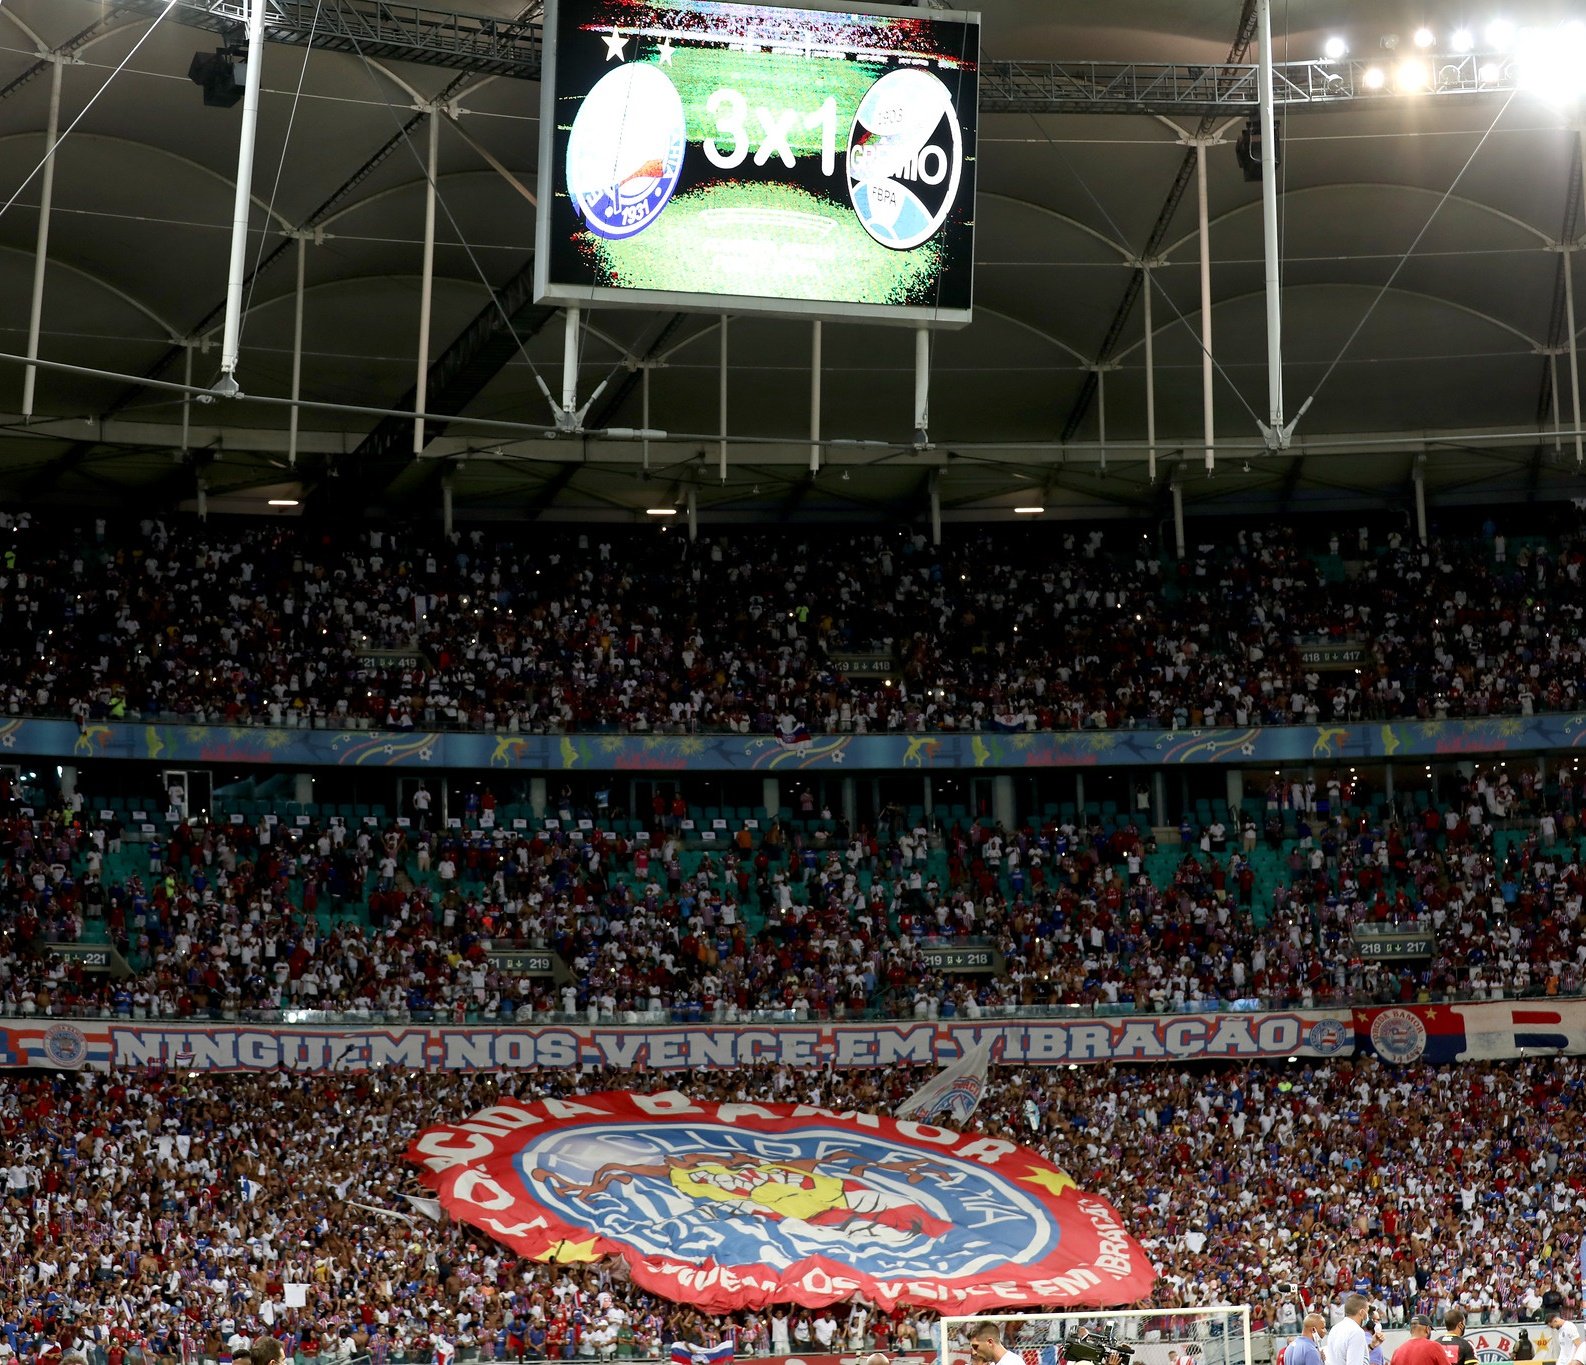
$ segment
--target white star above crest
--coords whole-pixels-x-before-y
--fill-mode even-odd
[[[664,38],[658,50],[659,65],[670,65],[674,50],[669,36]]]
[[[607,48],[607,60],[616,59],[620,61],[624,59],[624,50],[627,39],[621,36],[618,31],[614,28],[611,33],[603,38]]]

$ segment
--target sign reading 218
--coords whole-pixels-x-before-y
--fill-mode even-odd
[[[931,238],[947,219],[957,194],[963,166],[962,137],[951,94],[935,74],[907,66],[883,74],[866,90],[849,127],[846,150],[847,195],[859,221],[872,239],[893,250],[910,250]],[[569,193],[589,230],[607,239],[631,238],[653,223],[666,207],[682,175],[688,140],[684,103],[660,64],[628,62],[606,73],[583,99],[570,130],[566,168]],[[714,120],[714,132],[702,140],[700,152],[713,167],[725,171],[777,162],[792,171],[794,132],[820,132],[820,174],[836,174],[837,104],[831,96],[807,111],[754,105],[737,89],[722,87],[711,92],[704,107]],[[609,53],[620,58],[626,39],[616,32],[604,37]],[[660,63],[671,60],[670,42],[660,48]]]

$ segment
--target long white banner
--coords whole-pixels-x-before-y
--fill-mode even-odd
[[[1555,999],[1376,1008],[1353,1011],[1247,1012],[975,1021],[656,1025],[392,1026],[264,1025],[188,1021],[0,1019],[0,1067],[163,1067],[216,1072],[286,1069],[305,1072],[356,1071],[387,1067],[443,1070],[608,1067],[679,1071],[771,1063],[802,1067],[874,1068],[945,1064],[986,1040],[996,1064],[1047,1066],[1073,1063],[1322,1058],[1366,1052],[1393,1064],[1499,1059],[1541,1053],[1586,1053],[1586,1001]]]

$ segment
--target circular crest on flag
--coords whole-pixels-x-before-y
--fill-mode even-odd
[[[1120,1304],[1148,1292],[1155,1273],[1108,1203],[1078,1191],[1069,1177],[1038,1154],[1005,1140],[872,1115],[841,1114],[809,1106],[694,1103],[679,1094],[639,1096],[611,1093],[570,1100],[499,1104],[461,1124],[421,1132],[408,1152],[451,1215],[481,1227],[525,1255],[562,1260],[621,1255],[637,1284],[714,1311],[789,1301],[815,1306],[859,1295],[886,1307],[907,1303],[974,1308],[1023,1303]]]
[[[82,1031],[74,1025],[59,1024],[51,1027],[44,1035],[43,1048],[46,1059],[56,1066],[75,1069],[82,1065],[87,1055],[87,1040]]]
[[[1372,1046],[1381,1058],[1391,1063],[1402,1064],[1416,1061],[1426,1049],[1427,1032],[1424,1024],[1415,1012],[1409,1009],[1394,1007],[1381,1010],[1372,1018],[1370,1033]]]

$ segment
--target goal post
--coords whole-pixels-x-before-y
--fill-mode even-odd
[[[938,1365],[969,1365],[969,1337],[979,1324],[989,1321],[998,1325],[1004,1347],[1022,1358],[1023,1365],[1174,1365],[1255,1365],[1249,1305],[1213,1305],[1188,1308],[1093,1309],[1058,1312],[991,1312],[970,1316],[945,1316],[939,1320]],[[1106,1348],[1108,1343],[1120,1348],[1118,1362],[1107,1360]]]

